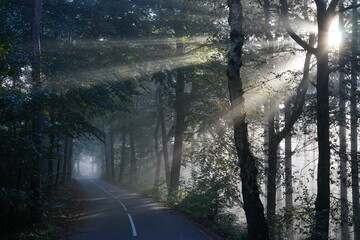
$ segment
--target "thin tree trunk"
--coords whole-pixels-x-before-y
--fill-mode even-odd
[[[249,239],[256,240],[265,240],[269,239],[268,229],[264,214],[264,209],[259,196],[259,189],[257,181],[257,175],[258,171],[256,165],[256,160],[250,150],[248,138],[248,129],[246,121],[246,114],[244,92],[242,85],[242,80],[240,74],[240,70],[242,63],[242,49],[244,41],[244,38],[242,30],[242,21],[243,21],[241,0],[228,0],[230,33],[231,47],[229,54],[229,59],[227,72],[232,112],[232,116],[234,127],[234,132],[235,144],[239,160],[241,181],[242,183],[242,191],[244,206],[247,222],[247,226]]]
[[[65,141],[64,139],[65,144],[63,152],[64,153],[63,156],[63,162],[61,180],[61,184],[64,185],[65,183],[66,176],[68,167],[67,164],[68,166],[68,158],[67,154],[68,154],[69,145],[68,136],[65,136]]]
[[[113,133],[112,128],[110,128],[109,137],[109,152],[110,168],[110,178],[111,182],[114,182],[115,178],[114,165],[114,152]]]
[[[62,157],[61,159],[60,149],[59,140],[60,142],[60,138],[58,135],[57,140],[57,145],[56,149],[57,161],[56,174],[54,186],[56,191],[57,190],[59,182],[61,166],[61,161]]]
[[[73,157],[73,137],[68,137],[68,150],[66,155],[67,157],[67,170],[66,179],[69,180],[72,178],[72,173],[73,165],[72,161]]]
[[[77,166],[76,164],[77,168],[77,172],[78,176],[81,176],[80,163],[80,158],[78,157],[76,162]]]
[[[109,151],[110,140],[109,139],[109,132],[107,126],[105,126],[104,125],[103,130],[105,137],[103,145],[103,149],[105,162],[105,171],[106,177],[104,177],[108,180],[111,180],[111,163]]]
[[[341,221],[340,225],[341,227],[341,240],[350,240],[350,235],[348,218],[349,210],[348,203],[347,172],[347,161],[346,124],[346,90],[345,73],[340,69],[339,76],[339,142],[340,146],[339,150],[340,164],[340,197],[341,205],[340,209]],[[340,12],[339,17],[339,28],[343,33],[344,27],[344,17],[342,12]],[[344,57],[343,52],[341,49],[339,52],[339,63],[340,67],[344,67]],[[344,9],[343,0],[339,1],[339,9]]]
[[[356,69],[357,69],[358,35],[358,23],[357,25],[358,13],[356,7],[353,11],[353,24],[352,41],[352,52],[353,54],[351,64],[351,70],[352,68],[351,77],[351,94],[350,98],[351,104],[350,108],[351,114],[351,169],[352,191],[353,212],[354,232],[354,240],[360,240],[360,213],[359,190],[359,162],[357,157],[358,147],[358,135],[357,130],[358,126],[357,123],[358,119],[357,102],[357,78],[358,80]],[[355,5],[359,2],[356,0],[352,0],[353,5]]]
[[[176,77],[175,102],[176,121],[175,124],[175,135],[173,156],[173,160],[171,168],[169,195],[178,190],[180,178],[180,173],[182,156],[183,146],[183,142],[185,127],[185,109],[184,96],[185,82],[184,69],[180,67],[176,70],[177,79]],[[180,38],[183,37],[183,31],[184,31],[182,23],[179,21],[177,21],[174,28],[175,32],[175,36],[177,40],[176,44],[177,56],[180,57],[184,55],[185,48],[184,44]]]
[[[129,121],[129,131],[130,149],[130,183],[133,184],[137,181],[136,180],[137,176],[136,177],[137,171],[137,161],[135,153],[134,133],[134,131],[132,122],[132,118],[130,118]]]
[[[54,161],[53,157],[54,158],[53,154],[54,152],[54,147],[55,135],[53,131],[54,130],[50,130],[49,142],[48,153],[48,176],[49,186],[51,189],[54,182],[54,166],[53,166]]]
[[[269,111],[269,105],[267,100],[264,105],[264,144],[263,142],[264,150],[264,194],[265,199],[264,200],[266,210],[267,208],[267,202],[268,186],[268,182],[267,178],[268,174],[268,167],[269,140],[269,136],[268,117],[267,115]]]
[[[156,163],[155,178],[154,183],[154,187],[156,190],[156,195],[158,194],[158,190],[157,189],[159,186],[160,173],[161,163],[161,156],[159,150],[158,135],[159,127],[160,123],[158,119],[157,121],[154,133],[154,143],[155,149]]]
[[[286,225],[286,236],[288,240],[292,240],[294,239],[293,232],[293,221],[291,212],[292,212],[293,206],[293,202],[292,171],[292,140],[291,133],[290,133],[286,135],[285,140],[285,193]],[[291,107],[289,102],[288,100],[285,104],[285,122],[289,121]]]
[[[163,97],[162,88],[160,85],[159,92],[158,101],[159,99],[158,107],[159,105],[158,111],[160,122],[161,131],[162,143],[162,150],[164,158],[165,173],[167,186],[168,190],[170,187],[170,167],[168,151],[168,145],[166,129],[165,123],[164,110]]]
[[[42,0],[34,0],[33,15],[31,25],[31,34],[33,51],[32,72],[32,78],[33,90],[35,98],[35,109],[33,113],[33,124],[32,128],[33,134],[33,140],[35,147],[35,153],[32,159],[32,170],[30,183],[31,213],[31,217],[32,221],[36,223],[40,221],[41,217],[41,176],[42,159],[41,155],[42,147],[42,138],[41,134],[42,130],[42,108],[41,103],[39,99],[41,87],[41,55],[40,32],[41,16],[42,4]]]
[[[119,174],[119,182],[122,183],[124,178],[125,163],[125,154],[126,140],[126,136],[125,125],[124,123],[124,128],[122,132],[122,139],[121,156],[121,160]]]

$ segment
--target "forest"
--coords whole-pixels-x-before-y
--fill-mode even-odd
[[[140,214],[131,207],[137,200],[127,201],[120,192],[133,192],[171,208],[216,233],[217,238],[211,236],[206,239],[293,240],[300,239],[323,240],[327,239],[360,240],[359,147],[358,126],[360,93],[358,85],[360,45],[359,16],[360,1],[354,0],[50,0],[0,0],[0,239],[60,239],[53,234],[61,228],[50,219],[64,210],[57,200],[69,183],[76,184],[85,191],[101,191],[110,200],[121,204],[129,226],[129,236],[113,238],[97,235],[79,238],[73,232],[68,239],[176,239],[171,237],[152,235],[141,225]],[[88,211],[104,203],[94,197],[86,202]],[[184,235],[182,239],[204,239]]]

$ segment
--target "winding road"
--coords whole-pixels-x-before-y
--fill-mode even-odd
[[[134,239],[143,240],[208,240],[212,239],[199,229],[186,220],[165,208],[161,207],[146,199],[142,198],[138,195],[127,191],[100,179],[92,178],[76,178],[84,193],[87,202],[82,223],[77,230],[73,231],[70,236],[70,240],[130,240]]]

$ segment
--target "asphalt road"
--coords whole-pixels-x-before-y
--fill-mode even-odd
[[[145,199],[135,194],[129,192],[100,179],[90,178],[76,178],[84,192],[87,202],[85,212],[82,223],[77,230],[73,231],[70,237],[71,240],[130,240],[134,239],[145,240],[207,240],[211,239],[204,233],[189,222],[176,214]]]

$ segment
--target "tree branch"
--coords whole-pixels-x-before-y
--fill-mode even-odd
[[[288,121],[284,123],[286,124],[285,125],[281,131],[275,134],[275,138],[278,143],[289,134],[293,126],[303,112],[303,107],[305,100],[306,93],[310,82],[310,77],[309,77],[311,58],[312,54],[311,52],[307,52],[304,65],[304,69],[303,78],[301,82],[297,88],[296,95],[293,108],[291,110],[291,114]],[[309,43],[310,46],[314,45],[315,41],[315,34],[311,34],[310,36]]]
[[[337,12],[340,12],[338,13],[343,12],[344,12],[348,10],[354,9],[355,8],[359,8],[360,6],[360,4],[355,4],[357,5],[352,5],[338,10]]]
[[[312,54],[316,54],[317,49],[312,46],[304,41],[300,36],[295,33],[293,29],[290,25],[289,23],[288,12],[288,7],[287,0],[280,0],[281,18],[281,20],[286,30],[293,40],[300,45],[304,49]]]

